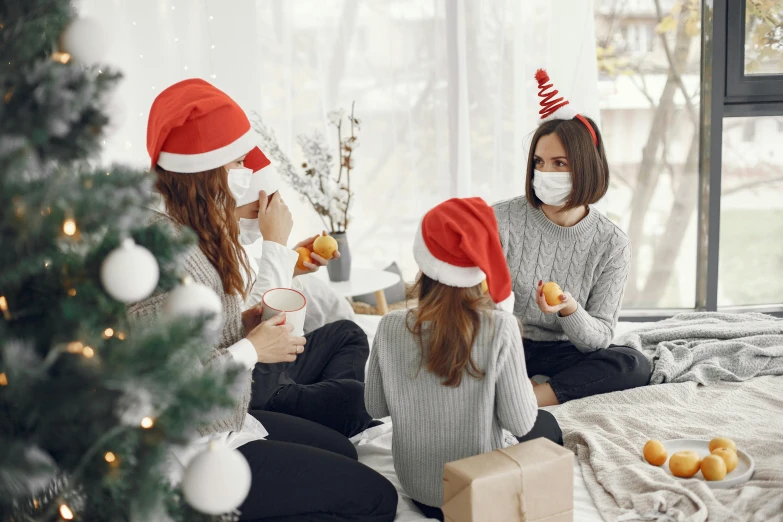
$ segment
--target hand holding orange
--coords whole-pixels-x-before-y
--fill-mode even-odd
[[[326,260],[332,259],[338,250],[338,243],[333,237],[326,235],[322,235],[315,239],[313,245],[313,252]]]
[[[310,250],[305,247],[299,247],[295,249],[299,256],[296,266],[301,270],[308,270],[304,263],[308,263],[312,264],[312,259]]]
[[[542,290],[547,303],[551,306],[556,306],[562,303],[561,297],[563,293],[562,288],[556,283],[551,281],[544,284]]]

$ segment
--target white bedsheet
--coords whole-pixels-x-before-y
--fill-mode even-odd
[[[386,424],[370,429],[352,439],[357,446],[360,461],[378,472],[391,481],[397,490],[400,497],[398,507],[396,522],[403,522],[429,520],[415,506],[402,488],[394,471],[391,449],[392,435],[392,426],[389,419],[385,419]],[[602,519],[586,487],[579,464],[574,458],[574,520],[578,522],[601,522]],[[355,320],[363,329],[367,333],[371,346],[380,320],[380,316],[357,315]],[[619,323],[616,332],[617,337],[629,331],[642,326],[647,323]]]
[[[385,419],[386,424],[372,428],[352,439],[356,445],[360,461],[380,473],[392,483],[398,491],[399,500],[395,522],[406,522],[428,520],[415,506],[402,488],[395,473],[391,451],[392,435],[392,426],[389,419]],[[574,503],[575,513],[574,520],[580,522],[601,522],[602,518],[596,508],[586,488],[580,469],[574,458]]]

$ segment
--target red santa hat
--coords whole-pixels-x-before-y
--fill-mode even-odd
[[[157,96],[150,110],[147,131],[147,147],[153,169],[157,165],[168,171],[180,173],[195,173],[217,168],[227,164],[245,155],[245,166],[255,171],[271,163],[257,146],[257,138],[245,113],[232,98],[206,81],[199,79],[188,79],[170,86]]]
[[[592,137],[594,144],[598,146],[598,141],[596,133],[592,126],[587,119],[576,111],[564,97],[555,98],[560,91],[552,89],[553,85],[550,81],[549,74],[543,69],[538,69],[535,76],[538,83],[541,108],[539,112],[542,122],[558,119],[577,119],[585,125]]]
[[[449,286],[467,288],[478,285],[486,279],[489,293],[498,308],[513,313],[514,299],[510,274],[499,237],[498,227],[494,211],[480,198],[454,198],[439,204],[425,215],[418,229],[414,244],[414,257],[422,273],[434,280]]]

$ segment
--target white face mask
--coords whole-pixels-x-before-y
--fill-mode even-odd
[[[236,201],[239,201],[246,193],[250,185],[251,179],[253,172],[250,168],[235,168],[228,170],[228,183],[231,192]]]
[[[558,207],[565,205],[570,195],[572,188],[571,174],[568,172],[545,172],[534,170],[533,186],[536,196],[545,204]]]

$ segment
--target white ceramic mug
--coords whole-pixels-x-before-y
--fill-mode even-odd
[[[262,299],[263,308],[262,319],[264,321],[268,320],[280,314],[284,314],[286,318],[285,323],[293,326],[293,334],[299,336],[304,335],[303,329],[304,325],[306,309],[306,299],[303,294],[295,290],[287,288],[277,288],[269,290],[263,294]]]

